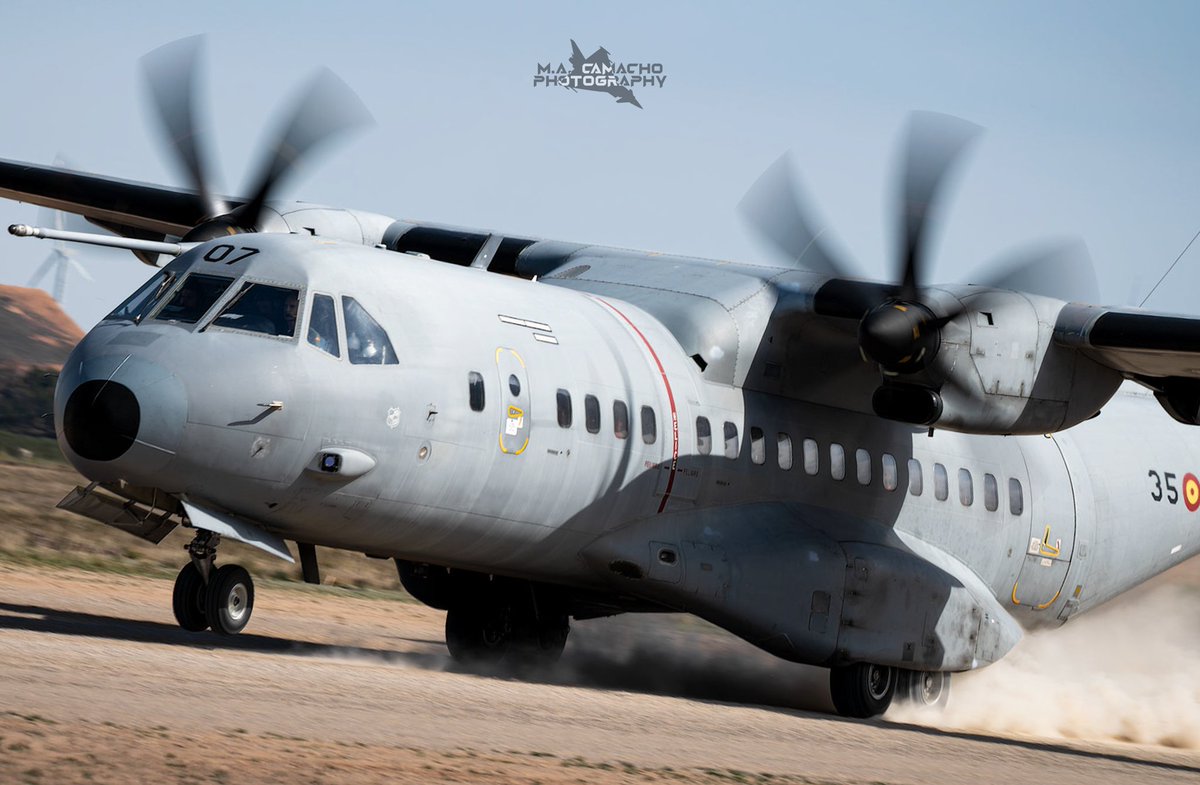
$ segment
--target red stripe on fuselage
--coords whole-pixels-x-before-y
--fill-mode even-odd
[[[622,312],[610,303],[600,298],[593,298],[610,309],[622,319],[635,333],[645,345],[656,365],[666,391],[671,414],[672,436],[672,455],[670,469],[666,487],[658,509],[660,514],[664,511],[670,497],[677,469],[679,452],[679,437],[678,416],[671,386],[663,365],[653,347],[639,328]]]

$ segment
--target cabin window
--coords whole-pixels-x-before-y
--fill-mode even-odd
[[[642,439],[645,444],[655,444],[657,436],[656,419],[654,410],[648,406],[643,406],[641,409],[641,423]]]
[[[777,434],[777,455],[779,468],[785,470],[790,470],[793,464],[792,443],[790,437],[785,433],[781,432]]]
[[[883,453],[881,457],[882,479],[883,488],[888,491],[894,491],[898,486],[898,472],[896,459],[890,453]]]
[[[913,496],[921,496],[923,492],[923,471],[922,466],[918,460],[914,459],[909,459],[907,463],[909,475],[909,493]]]
[[[569,428],[572,423],[572,400],[569,391],[559,388],[556,393],[557,409],[557,421],[559,426],[563,428]]]
[[[989,473],[985,473],[984,478],[984,502],[986,510],[992,512],[997,511],[999,502],[998,497],[998,486],[997,481],[994,475]]]
[[[508,381],[508,386],[513,397],[519,396],[521,392],[521,384],[519,378],[514,374],[510,374]]]
[[[872,465],[870,453],[864,449],[857,449],[855,454],[856,464],[856,474],[858,482],[862,485],[870,485],[872,477]]]
[[[271,336],[292,337],[295,333],[299,295],[297,290],[248,281],[211,324],[215,327],[237,329]],[[169,309],[170,305],[158,316],[162,319]]]
[[[169,301],[156,315],[156,319],[185,324],[194,324],[204,315],[232,284],[234,279],[201,274],[190,274]]]
[[[830,448],[830,464],[832,478],[839,481],[844,479],[846,470],[845,463],[845,452],[843,446],[837,443],[831,443]]]
[[[760,428],[752,426],[750,430],[751,440],[751,447],[750,454],[752,463],[759,465],[763,465],[766,459],[765,436],[763,430]]]
[[[157,304],[175,282],[177,276],[172,272],[161,271],[156,273],[105,318],[109,319],[128,320],[137,323]]]
[[[712,442],[711,427],[709,421],[706,417],[698,416],[696,422],[696,428],[697,450],[701,455],[710,455],[712,448]]]
[[[348,356],[351,364],[398,364],[398,360],[386,332],[364,308],[353,297],[343,296],[342,301],[347,337]]]
[[[307,334],[308,343],[335,357],[340,357],[340,351],[334,302],[333,298],[328,295],[317,294],[314,297],[311,309]]]
[[[934,470],[935,498],[939,501],[945,501],[948,497],[948,477],[946,467],[939,463],[934,463]]]
[[[739,453],[738,434],[737,426],[731,422],[727,421],[724,424],[724,445],[725,457],[729,459],[736,459]]]
[[[809,438],[805,438],[802,443],[802,448],[805,473],[811,476],[817,475],[820,469],[819,450],[817,442],[813,439]]]
[[[618,400],[614,400],[613,407],[613,419],[614,435],[619,439],[624,439],[628,438],[629,432],[629,418],[627,405],[624,401]]]
[[[1017,516],[1023,515],[1023,495],[1022,486],[1020,480],[1016,478],[1009,478],[1009,504],[1010,514]]]
[[[972,505],[974,500],[973,479],[969,470],[961,467],[958,471],[958,482],[960,503],[964,506],[968,507]]]
[[[597,397],[589,394],[585,396],[585,428],[590,433],[595,434],[600,431],[601,423],[600,407]]]
[[[484,380],[481,374],[475,371],[471,371],[468,375],[469,406],[472,411],[480,412],[484,410],[485,406],[485,391]]]

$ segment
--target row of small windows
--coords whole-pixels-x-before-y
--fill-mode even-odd
[[[628,439],[630,434],[630,415],[628,406],[625,401],[617,399],[612,402],[613,434],[619,439]],[[584,398],[584,425],[588,433],[597,434],[601,429],[601,407],[599,399],[595,395],[587,394]],[[469,406],[473,411],[480,412],[485,409],[485,390],[483,377],[479,372],[471,371],[468,375]],[[573,404],[571,394],[568,390],[559,388],[556,392],[557,424],[563,428],[570,428],[573,423]],[[643,405],[640,409],[640,428],[642,441],[646,444],[654,444],[657,440],[657,419],[654,409]],[[510,390],[514,396],[520,395],[520,382],[514,374],[509,379]]]
[[[886,491],[895,491],[899,484],[898,460],[890,453],[883,453],[880,462],[881,474],[880,481]],[[814,476],[820,473],[820,449],[815,439],[807,438],[800,443],[805,474]],[[855,477],[860,485],[871,485],[873,478],[873,463],[870,451],[858,448],[854,454]],[[959,502],[965,507],[973,506],[975,499],[975,487],[970,469],[958,468],[956,477]],[[836,481],[844,480],[847,473],[847,459],[845,448],[840,444],[829,444],[829,474]],[[750,459],[753,464],[761,465],[766,462],[766,435],[760,427],[752,426],[750,430]],[[983,476],[983,503],[986,510],[997,511],[1000,502],[999,483],[993,474],[986,472]],[[950,491],[948,470],[942,463],[933,463],[934,498],[940,501],[948,500]],[[780,469],[789,470],[793,467],[793,443],[789,434],[778,432],[777,437],[777,458]],[[920,497],[924,491],[924,476],[922,464],[917,459],[908,459],[908,493]],[[1016,516],[1023,514],[1023,489],[1019,478],[1009,478],[1007,485],[1009,513]],[[706,417],[698,417],[696,422],[697,450],[702,455],[712,454],[711,426]],[[724,429],[726,458],[734,459],[738,456],[737,429],[732,422],[725,422]]]
[[[806,438],[801,441],[801,455],[805,473],[814,476],[820,473],[820,449],[815,439]],[[628,439],[630,432],[629,410],[625,401],[615,399],[612,405],[613,433],[619,439]],[[584,396],[584,425],[588,433],[597,434],[601,429],[601,405],[596,395],[588,394]],[[882,453],[880,482],[886,491],[895,491],[900,483],[897,459],[889,453]],[[854,454],[855,477],[861,486],[871,485],[873,478],[873,462],[869,450],[857,449]],[[829,467],[832,480],[843,481],[847,473],[846,449],[840,444],[832,442],[829,446]],[[967,508],[975,503],[975,487],[971,471],[960,467],[956,474],[959,502]],[[472,411],[481,412],[485,407],[484,379],[479,372],[471,371],[468,376],[469,402]],[[570,392],[561,388],[556,391],[557,424],[564,429],[573,425],[573,404]],[[753,425],[750,429],[750,459],[753,464],[762,465],[766,462],[766,435],[762,428]],[[647,405],[640,408],[641,437],[644,444],[654,444],[658,438],[655,410]],[[697,452],[702,455],[711,455],[714,446],[711,423],[701,415],[696,421]],[[983,476],[983,503],[986,510],[995,512],[999,507],[999,482],[993,474],[986,472]],[[789,434],[778,432],[776,438],[778,466],[785,471],[793,468],[793,443]],[[735,460],[739,455],[738,430],[734,423],[725,420],[722,430],[724,457]],[[934,498],[940,501],[948,500],[950,487],[947,468],[942,463],[933,463]],[[917,459],[908,459],[908,493],[920,497],[924,492],[924,474],[922,465]],[[1023,513],[1023,488],[1018,478],[1008,478],[1008,511],[1017,517]],[[515,397],[520,394],[520,381],[514,375],[509,378],[509,389]]]

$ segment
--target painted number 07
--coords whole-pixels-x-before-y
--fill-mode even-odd
[[[212,247],[203,257],[205,261],[217,263],[222,262],[228,265],[231,265],[244,260],[258,253],[260,249],[249,247],[236,248],[232,245],[228,244],[219,244]],[[239,252],[234,256],[235,251]]]
[[[1165,495],[1167,502],[1173,505],[1178,503],[1179,497],[1179,492],[1174,483],[1176,475],[1173,473],[1165,472],[1160,476],[1159,472],[1152,470],[1148,470],[1148,476],[1153,482],[1154,487],[1151,491],[1151,496],[1154,501],[1162,501]]]

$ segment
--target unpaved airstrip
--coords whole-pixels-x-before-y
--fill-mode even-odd
[[[440,613],[395,597],[334,588],[307,589],[269,581],[260,585],[254,618],[245,634],[229,639],[180,631],[170,615],[170,579],[0,561],[0,783],[341,783],[510,782],[533,783],[697,782],[822,783],[1193,783],[1200,780],[1200,684],[1197,680],[1195,589],[1168,585],[1137,598],[1158,610],[1119,607],[1079,633],[1062,629],[1046,651],[1036,636],[1008,670],[962,680],[946,716],[915,718],[899,714],[874,722],[845,721],[823,713],[828,700],[821,672],[779,662],[701,623],[656,615],[577,623],[561,666],[537,680],[457,670],[443,650]],[[1137,621],[1155,614],[1169,632],[1149,640]],[[1125,666],[1123,648],[1134,641],[1148,662]],[[1164,618],[1178,602],[1191,604],[1189,617]],[[1155,686],[1154,676],[1185,682]],[[1106,665],[1102,649],[1119,658]]]

